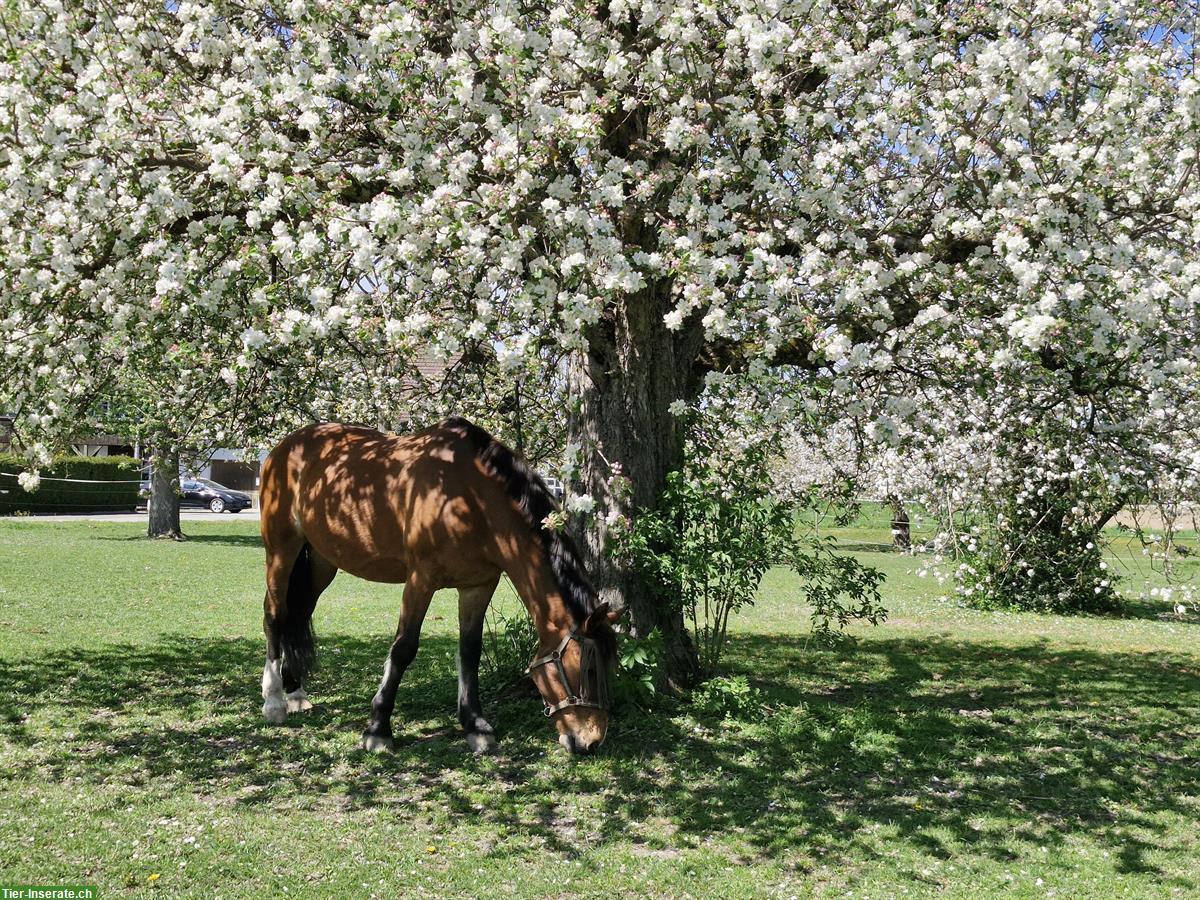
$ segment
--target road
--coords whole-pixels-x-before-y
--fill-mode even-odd
[[[54,515],[35,515],[16,517],[1,517],[24,521],[49,522],[53,523],[85,521],[147,523],[148,515],[144,510],[139,512],[90,514]],[[259,509],[246,509],[240,513],[213,513],[207,510],[181,510],[181,521],[232,521],[243,522],[248,521],[257,523],[259,519]]]

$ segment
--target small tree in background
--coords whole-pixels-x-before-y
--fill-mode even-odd
[[[912,545],[910,520],[901,497],[895,494],[890,494],[887,499],[891,510],[891,528],[892,542],[894,549],[903,552],[909,551]]]
[[[201,315],[195,315],[183,336],[167,328],[144,328],[141,340],[156,347],[154,353],[130,353],[113,341],[108,361],[113,375],[95,394],[80,396],[78,403],[86,405],[89,424],[98,430],[117,433],[148,448],[150,456],[150,488],[147,537],[185,540],[180,521],[180,472],[204,461],[217,446],[257,451],[294,428],[320,417],[316,402],[332,381],[332,372],[319,377],[320,358],[297,356],[281,358],[266,356],[255,365],[235,370],[226,363],[241,350],[241,342]]]

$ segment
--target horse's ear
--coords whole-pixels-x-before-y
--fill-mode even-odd
[[[583,630],[585,634],[592,631],[612,615],[609,611],[609,604],[605,601],[599,604],[588,616],[584,623]]]
[[[610,625],[614,626],[620,621],[627,616],[629,609],[628,605],[619,609],[610,611],[607,614],[607,619]]]

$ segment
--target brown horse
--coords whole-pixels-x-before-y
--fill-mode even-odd
[[[485,431],[464,419],[454,418],[422,432],[402,437],[337,423],[309,426],[286,437],[265,460],[261,482],[261,527],[266,556],[264,715],[269,722],[282,723],[287,713],[312,708],[303,686],[314,657],[311,618],[317,600],[339,569],[369,580],[404,584],[401,616],[363,739],[364,748],[375,750],[393,747],[391,719],[398,683],[417,651],[421,625],[435,590],[459,589],[459,718],[473,752],[494,749],[493,729],[482,715],[477,684],[484,616],[501,574],[508,575],[532,618],[541,644],[529,671],[564,746],[574,752],[591,750],[602,742],[609,722],[607,678],[615,659],[614,613],[597,600],[572,539],[544,522],[557,507],[546,485],[523,461]]]

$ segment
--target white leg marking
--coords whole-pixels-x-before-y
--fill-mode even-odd
[[[493,735],[481,733],[470,733],[465,736],[469,747],[473,753],[479,755],[489,753],[495,750],[497,745],[497,741]]]
[[[273,724],[279,724],[283,722],[289,708],[282,691],[281,660],[272,661],[268,660],[265,664],[262,679],[262,693],[264,700],[263,711],[264,719]]]
[[[301,688],[286,695],[287,707],[287,713],[304,712],[312,709],[313,705],[305,691]]]
[[[378,753],[388,751],[394,749],[394,740],[389,737],[374,735],[364,735],[362,745],[365,750]]]

